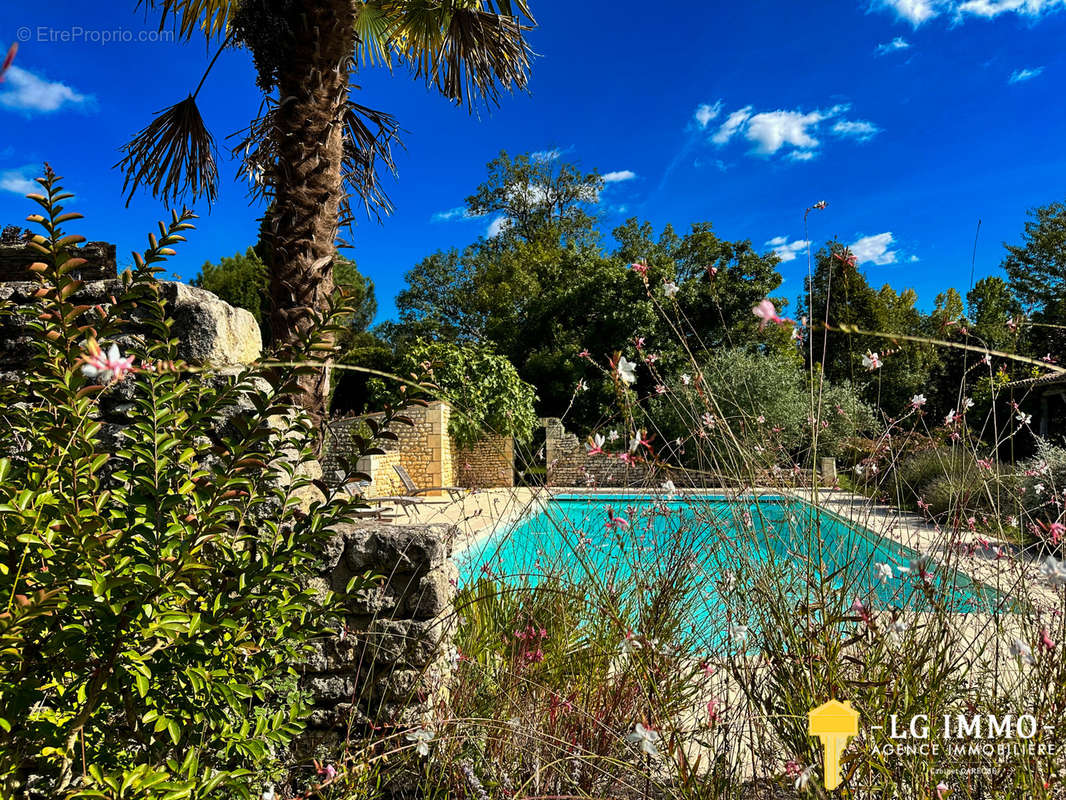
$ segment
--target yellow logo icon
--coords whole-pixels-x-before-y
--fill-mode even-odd
[[[824,785],[827,790],[835,789],[841,784],[840,756],[851,737],[857,735],[859,714],[851,706],[849,701],[842,702],[831,700],[809,712],[809,734],[820,738],[824,748]]]

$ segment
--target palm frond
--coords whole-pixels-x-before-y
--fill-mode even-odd
[[[188,40],[199,30],[208,40],[225,34],[240,4],[240,0],[138,0],[137,7],[160,12],[160,30],[164,30],[170,20],[173,23],[181,38]]]
[[[473,107],[479,99],[496,104],[500,89],[524,88],[528,81],[531,51],[523,36],[528,27],[521,24],[515,16],[496,12],[493,4],[471,3],[465,0],[445,0],[439,3],[407,2],[396,38],[397,45],[413,65],[417,76],[423,77],[447,98]],[[515,6],[497,1],[500,7],[513,12]]]
[[[380,221],[381,216],[390,214],[393,209],[391,201],[379,182],[382,165],[389,173],[397,174],[392,149],[397,145],[403,148],[398,120],[390,114],[354,102],[349,99],[343,114],[344,144],[342,177],[346,185],[361,198],[368,217],[372,216]],[[272,195],[271,188],[279,176],[275,172],[282,168],[277,159],[277,102],[270,98],[270,107],[247,127],[238,133],[241,137],[231,153],[242,160],[239,175],[247,178],[251,186],[251,199],[270,201]],[[350,223],[353,214],[347,196],[341,206],[342,225]]]
[[[364,2],[358,4],[355,17],[355,31],[357,39],[354,54],[356,64],[373,65],[378,62],[391,66],[392,41],[399,17],[390,5],[376,2]]]
[[[125,173],[123,192],[129,192],[126,203],[127,208],[138,189],[147,187],[154,197],[174,202],[187,196],[194,201],[204,196],[212,204],[217,196],[218,183],[216,149],[214,140],[204,123],[194,98],[190,97],[158,113],[155,119],[132,140],[123,147],[124,158],[115,165]]]
[[[345,182],[362,198],[367,215],[373,214],[379,221],[382,214],[389,215],[393,208],[391,201],[381,185],[379,177],[379,162],[395,177],[397,169],[392,154],[393,145],[404,146],[399,137],[400,127],[395,117],[388,113],[367,107],[349,100],[343,117],[344,133],[344,153],[342,171]],[[350,218],[350,209],[346,201],[341,213]]]

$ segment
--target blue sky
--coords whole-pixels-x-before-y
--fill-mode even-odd
[[[629,0],[531,1],[540,26],[529,37],[536,54],[529,93],[503,97],[501,107],[477,117],[450,105],[405,74],[366,69],[355,77],[359,102],[395,113],[406,132],[397,180],[384,178],[397,211],[381,225],[363,218],[352,234],[354,259],[377,283],[382,319],[390,315],[405,271],[435,249],[464,245],[487,233],[493,220],[449,216],[484,178],[485,164],[499,152],[558,151],[567,159],[613,177],[598,206],[605,232],[634,214],[658,226],[711,220],[720,236],[782,253],[783,294],[795,299],[806,270],[803,210],[824,198],[830,207],[811,216],[810,237],[816,245],[835,236],[854,247],[872,284],[915,288],[924,308],[947,286],[967,287],[977,219],[982,219],[976,277],[997,272],[1004,241],[1018,241],[1027,208],[1064,199],[1066,111],[1061,92],[1066,73],[1066,0],[827,0],[805,3],[770,0],[657,7]],[[78,197],[73,206],[89,217],[76,232],[117,243],[124,262],[164,214],[160,203],[141,195],[125,209],[117,150],[159,110],[191,92],[210,56],[202,42],[155,41],[155,21],[133,11],[135,0],[86,7],[80,0],[46,0],[0,9],[0,47],[23,39],[14,67],[0,90],[0,223],[19,223],[32,209],[20,195],[42,161],[50,160]],[[202,218],[171,268],[187,280],[204,263],[253,244],[262,208],[250,207],[226,139],[256,115],[260,102],[248,53],[225,53],[200,96],[202,111],[220,146],[222,185],[216,206],[199,208]]]

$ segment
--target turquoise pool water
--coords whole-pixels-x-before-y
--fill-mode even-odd
[[[717,621],[744,614],[736,605],[751,582],[769,574],[799,592],[811,583],[811,576],[826,576],[849,598],[859,598],[870,607],[928,609],[930,593],[919,573],[926,569],[937,600],[957,612],[989,611],[1000,602],[999,596],[960,575],[947,575],[912,550],[796,499],[774,496],[737,500],[705,495],[669,498],[649,495],[557,495],[531,515],[469,548],[459,559],[461,586],[487,575],[505,583],[538,582],[544,575],[565,576],[577,583],[597,582],[605,587],[622,586],[634,592],[682,569],[691,577],[684,596],[696,621]]]

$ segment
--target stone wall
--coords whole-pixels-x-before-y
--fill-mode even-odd
[[[512,437],[491,435],[469,447],[456,447],[453,453],[454,479],[455,485],[471,488],[500,487],[512,487],[514,483],[514,441]]]
[[[547,482],[549,486],[592,487],[639,487],[648,485],[652,477],[652,468],[645,463],[629,464],[617,458],[610,458],[603,455],[588,457],[586,445],[574,435],[566,430],[561,420],[556,418],[543,419],[546,431],[545,450],[547,470]]]
[[[395,424],[389,429],[398,436],[396,441],[383,440],[377,443],[387,455],[364,458],[359,463],[359,470],[373,476],[371,495],[388,496],[403,493],[403,488],[391,465],[398,463],[404,467],[418,488],[442,486],[462,486],[470,488],[508,487],[514,486],[514,446],[511,437],[489,436],[470,447],[462,448],[447,434],[451,411],[449,404],[437,401],[425,407],[418,405],[407,406],[401,413],[411,419],[415,425]],[[355,453],[354,435],[365,431],[364,417],[330,421],[323,463],[327,479],[336,479],[342,469],[342,455]],[[427,493],[438,496],[442,492]],[[382,415],[367,415],[378,418]]]
[[[447,674],[455,623],[453,607],[457,570],[450,558],[454,529],[445,525],[394,525],[369,521],[339,527],[323,554],[318,589],[344,593],[351,579],[370,574],[373,578],[353,590],[344,601],[345,625],[339,635],[317,645],[315,652],[302,669],[302,682],[312,696],[313,710],[309,726],[298,749],[298,756],[336,755],[339,744],[373,732],[428,724],[429,712]]]
[[[12,236],[9,229],[5,229],[5,239],[0,240],[0,282],[31,281],[36,277],[29,270],[29,265],[43,260],[42,254],[22,243],[21,236]],[[73,256],[85,259],[87,263],[75,271],[75,275],[86,281],[104,280],[117,277],[116,245],[104,242],[87,242],[83,246],[71,248]]]

